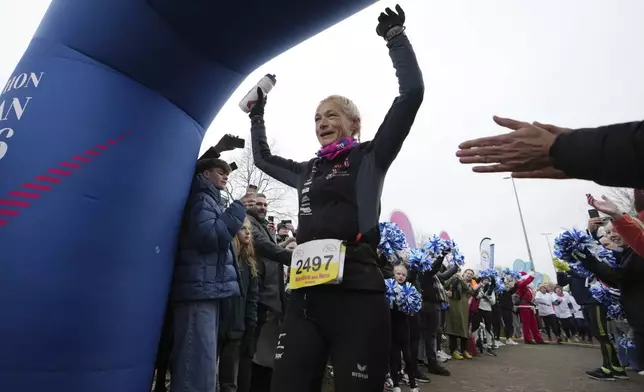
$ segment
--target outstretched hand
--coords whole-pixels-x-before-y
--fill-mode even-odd
[[[608,215],[614,218],[619,218],[623,214],[619,206],[605,195],[602,195],[602,200],[598,200],[594,198],[591,194],[587,194],[588,204],[593,207],[599,211]]]
[[[398,4],[395,7],[396,13],[388,7],[379,15],[378,20],[378,24],[376,30],[377,34],[382,37],[386,39],[387,37],[387,33],[394,27],[398,26],[403,27],[406,19],[404,11]]]
[[[494,116],[494,120],[498,125],[510,129],[509,133],[467,141],[461,144],[456,154],[462,164],[487,164],[483,166],[474,166],[473,172],[484,173],[511,172],[514,178],[567,178],[564,173],[552,167],[549,156],[549,151],[558,134],[569,131],[567,129],[547,124],[522,122],[512,119]]]

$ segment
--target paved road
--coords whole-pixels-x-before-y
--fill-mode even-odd
[[[449,361],[446,366],[453,374],[449,377],[432,376],[432,384],[421,386],[421,391],[444,392],[553,392],[571,392],[575,391],[592,392],[644,392],[644,376],[640,376],[635,373],[630,373],[631,379],[627,381],[596,381],[585,376],[584,371],[598,367],[601,357],[598,348],[570,345],[562,345],[532,346],[520,345],[509,347],[503,347],[498,350],[498,357],[479,357],[469,361]]]

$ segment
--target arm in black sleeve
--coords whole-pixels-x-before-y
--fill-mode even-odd
[[[213,159],[218,158],[220,157],[220,153],[218,152],[214,146],[212,147],[211,147],[197,160],[208,159]]]
[[[253,244],[256,251],[258,253],[265,258],[279,263],[284,265],[289,266],[291,262],[292,251],[284,248],[272,242],[264,231],[258,228],[253,225],[252,233],[253,237]]]
[[[257,304],[259,299],[259,295],[258,278],[251,276],[249,280],[249,287],[247,295],[245,313],[245,321],[246,329],[249,330],[253,328],[257,325]]]
[[[608,285],[617,288],[619,287],[619,283],[624,279],[623,270],[619,267],[613,267],[605,263],[600,261],[591,254],[587,252],[584,258],[580,257],[578,259],[582,264],[586,268],[596,275],[599,279]]]
[[[439,271],[442,265],[445,256],[438,256],[433,262],[429,271],[425,272],[426,275],[432,276],[436,275]]]
[[[593,181],[602,185],[635,188],[644,188],[644,122],[630,122],[632,123],[617,124],[595,128],[575,130],[575,131],[559,134],[550,149],[550,157],[554,167],[564,172],[568,177]]]
[[[557,279],[557,283],[559,286],[564,287],[570,284],[571,278],[570,280],[570,275],[565,272],[557,272],[556,275]]]
[[[424,97],[424,83],[421,71],[411,44],[405,34],[400,34],[391,40],[387,44],[399,84],[399,95],[394,101],[383,122],[377,132],[369,147],[375,155],[375,162],[381,170],[387,170],[399,152],[405,139],[409,133]]]
[[[251,118],[251,133],[253,157],[255,166],[268,175],[285,184],[294,188],[297,188],[298,177],[306,163],[300,163],[271,154],[270,147],[267,142],[266,133],[263,117],[260,114]]]
[[[443,272],[438,272],[437,276],[441,281],[445,281],[449,279],[455,274],[457,273],[459,269],[458,265],[453,265],[453,266],[449,268]]]

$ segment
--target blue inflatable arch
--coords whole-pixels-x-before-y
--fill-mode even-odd
[[[374,0],[272,1],[156,0],[53,0],[27,51],[8,82],[0,87],[0,392],[148,392],[170,282],[175,246],[183,207],[204,131],[232,92],[246,76],[264,62],[370,4]]]

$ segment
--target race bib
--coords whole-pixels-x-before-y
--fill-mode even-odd
[[[321,240],[313,240],[297,246],[292,255],[290,278],[289,286],[292,290],[325,284],[337,284],[342,282],[346,247],[341,240],[329,239],[323,239]]]

